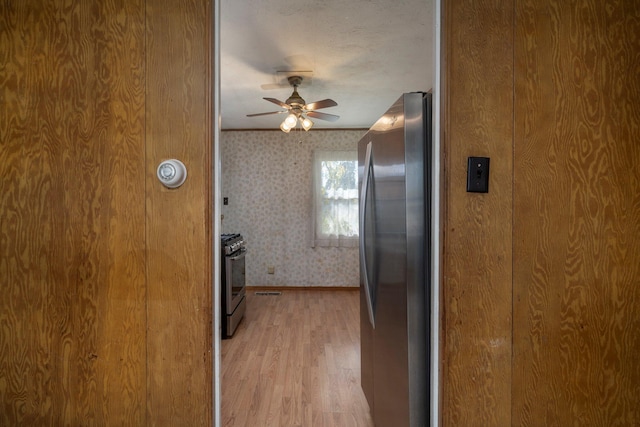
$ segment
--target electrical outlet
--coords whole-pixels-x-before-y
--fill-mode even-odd
[[[267,273],[270,274],[274,274],[275,272],[275,268],[272,266],[268,266],[267,269]]]

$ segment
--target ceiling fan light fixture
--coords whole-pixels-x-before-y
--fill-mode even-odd
[[[287,126],[289,129],[294,128],[297,122],[297,117],[295,114],[291,113],[285,118],[284,122]]]
[[[301,116],[301,124],[304,130],[307,131],[311,129],[313,127],[314,123],[308,118],[303,116],[302,118]]]
[[[283,132],[288,133],[289,133],[292,127],[288,126],[286,120],[281,123],[280,128]]]

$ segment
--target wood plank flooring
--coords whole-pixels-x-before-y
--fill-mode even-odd
[[[222,426],[373,426],[368,405],[360,386],[359,301],[358,291],[285,290],[278,296],[259,296],[251,289],[247,295],[247,313],[232,338],[222,341]]]

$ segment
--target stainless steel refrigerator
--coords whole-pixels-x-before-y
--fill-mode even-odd
[[[361,384],[377,427],[395,426],[426,426],[429,422],[429,338],[430,283],[431,145],[431,93],[408,93],[402,95],[372,127],[358,143],[358,155],[360,199],[360,268]]]

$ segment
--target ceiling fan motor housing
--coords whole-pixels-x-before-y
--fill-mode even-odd
[[[299,106],[301,108],[306,104],[305,99],[301,98],[297,91],[297,87],[302,83],[303,78],[299,76],[291,76],[287,78],[289,82],[294,89],[292,95],[285,102],[293,107]]]
[[[287,105],[288,104],[293,108],[298,107],[302,108],[305,104],[305,100],[299,96],[299,94],[294,89],[294,91],[290,97],[286,100]]]

